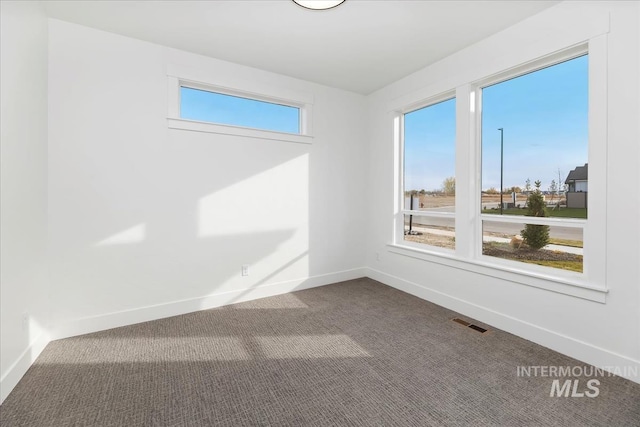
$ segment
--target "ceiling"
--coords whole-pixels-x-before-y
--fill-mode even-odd
[[[79,1],[44,1],[49,16],[83,25],[298,78],[363,94],[368,94],[559,2],[556,1],[468,1],[348,0],[339,7],[325,11],[307,10],[287,0],[183,1]]]

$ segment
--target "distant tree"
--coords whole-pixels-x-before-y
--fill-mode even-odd
[[[444,180],[442,184],[442,188],[443,192],[447,195],[455,195],[455,177],[449,177]]]
[[[420,196],[421,195],[425,195],[426,194],[426,190],[422,189],[419,191]]]
[[[494,187],[492,187],[487,190],[486,189],[486,194],[490,194],[493,195],[498,194],[498,190]]]
[[[510,192],[521,193],[522,191],[521,187],[517,186],[514,186],[510,188]]]
[[[557,187],[558,198],[562,197],[561,196],[560,193],[565,192],[566,192],[565,186],[566,187],[568,186],[565,184],[563,184],[562,179],[563,174],[560,169],[559,167],[558,170],[558,176]]]
[[[549,243],[549,226],[545,225],[529,224],[525,224],[525,228],[521,232],[524,243],[534,250],[538,250],[545,246]],[[527,202],[527,216],[538,217],[545,217],[547,216],[544,198],[540,190],[541,183],[538,179],[535,183],[535,190],[528,195]]]
[[[525,185],[525,192],[529,193],[530,191],[531,193],[531,183],[529,178],[527,178]]]
[[[557,194],[558,190],[558,186],[555,180],[552,180],[549,186],[549,191],[552,197],[551,200],[553,201],[554,196]]]

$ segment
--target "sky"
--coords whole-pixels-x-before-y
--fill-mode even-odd
[[[482,97],[482,190],[500,187],[500,128],[504,129],[504,165],[503,172],[504,188],[518,186],[523,188],[528,178],[532,184],[537,180],[542,181],[541,190],[549,190],[551,181],[562,184],[571,170],[588,162],[588,58],[586,55],[483,88]],[[455,176],[455,99],[451,99],[405,114],[405,190],[441,190],[444,179]],[[299,108],[181,87],[181,118],[299,134]]]
[[[187,119],[269,130],[291,133],[299,133],[299,108],[211,92],[185,87],[181,87],[181,118]]]
[[[404,118],[405,148],[404,172],[405,174],[405,190],[419,190],[423,189],[429,191],[441,189],[444,178],[455,176],[456,100],[451,99],[405,114]]]
[[[504,167],[503,171],[504,187],[524,186],[528,177],[532,184],[537,180],[542,181],[541,190],[548,190],[552,180],[558,181],[558,170],[560,170],[560,180],[563,184],[569,171],[588,162],[588,59],[587,55],[484,88],[482,98],[482,189],[500,188],[500,128],[504,128]],[[453,99],[405,114],[405,190],[424,189],[428,191],[441,189],[444,179],[455,175],[455,100]]]

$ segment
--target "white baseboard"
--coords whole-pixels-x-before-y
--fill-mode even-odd
[[[9,367],[0,380],[0,404],[2,403],[24,375],[32,364],[50,341],[50,338],[48,334],[43,332],[28,346],[13,364]]]
[[[253,288],[243,289],[209,295],[190,299],[175,301],[167,303],[83,318],[67,320],[56,325],[52,335],[52,339],[60,339],[135,324],[227,305],[276,295],[353,279],[364,277],[366,272],[364,267],[350,270],[314,276],[307,278],[263,285]]]
[[[615,373],[632,381],[640,384],[640,361],[630,358],[570,337],[486,308],[458,298],[371,268],[366,268],[366,276],[392,287],[475,319],[581,361]]]
[[[0,380],[0,403],[6,398],[45,347],[51,340],[69,337],[168,317],[245,301],[257,299],[363,277],[368,277],[418,297],[455,311],[579,360],[604,369],[627,367],[632,371],[640,372],[640,361],[629,358],[535,325],[494,311],[412,282],[369,268],[358,268],[349,270],[301,279],[271,284],[174,302],[68,321],[58,325],[52,334],[42,333],[9,368]],[[618,374],[640,384],[640,377],[636,375],[627,375],[623,369]]]
[[[50,334],[42,333],[25,350],[20,356],[7,370],[0,380],[0,403],[2,403],[50,341],[99,331],[173,316],[235,303],[257,299],[353,279],[364,277],[366,272],[365,268],[355,269],[315,276],[307,278],[258,286],[258,287],[227,292],[151,306],[90,317],[64,321],[54,327]]]

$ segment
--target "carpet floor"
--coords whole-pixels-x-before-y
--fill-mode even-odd
[[[598,376],[598,397],[550,397],[553,377],[518,376],[518,366],[584,366],[588,365],[369,279],[365,278],[51,342],[0,407],[1,426],[303,426],[640,426],[640,385],[616,376]],[[482,333],[452,321],[457,316],[490,330]],[[568,379],[580,381],[576,392],[591,391],[586,387],[587,377],[561,377],[560,386]]]

